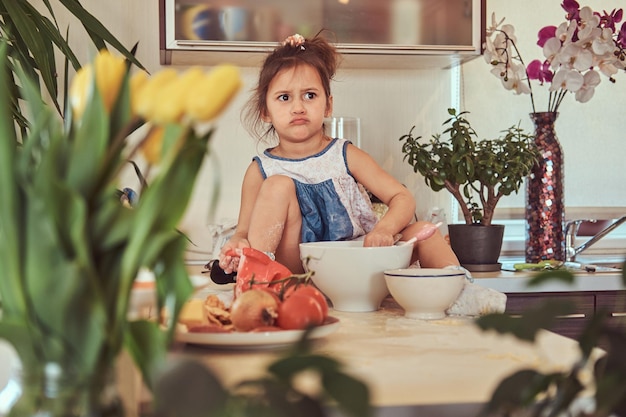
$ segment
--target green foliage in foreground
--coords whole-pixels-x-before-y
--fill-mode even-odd
[[[569,369],[562,372],[544,373],[531,369],[524,369],[516,372],[504,379],[493,392],[491,400],[482,411],[481,416],[505,416],[522,415],[530,417],[557,416],[571,416],[600,417],[613,415],[626,416],[626,326],[615,327],[607,324],[608,312],[599,311],[589,319],[577,340],[580,351],[580,359]],[[522,340],[533,342],[541,329],[550,328],[559,316],[573,313],[575,306],[570,303],[547,301],[515,318],[511,317],[507,314],[490,314],[477,319],[477,325],[484,330],[494,330],[500,333],[513,335]],[[576,401],[580,400],[579,395],[587,385],[587,369],[593,369],[595,412],[591,415],[576,410]],[[573,282],[573,274],[565,269],[556,271],[545,271],[537,275],[531,280],[530,285],[536,285],[551,280],[558,280],[568,283]],[[594,355],[594,349],[600,343],[607,347],[606,353],[598,359]],[[622,282],[626,289],[626,269],[622,269]]]
[[[369,417],[373,415],[368,388],[364,383],[344,372],[341,363],[330,357],[310,352],[310,341],[305,334],[301,340],[268,366],[266,374],[258,378],[244,381],[229,391],[209,369],[192,359],[178,359],[159,378],[155,386],[155,414],[165,417],[185,416],[190,417],[323,417],[329,414],[329,407],[336,407],[349,417]],[[303,385],[316,387],[315,392],[304,391],[297,382],[298,378],[306,378],[310,382]]]

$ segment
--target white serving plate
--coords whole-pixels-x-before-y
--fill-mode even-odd
[[[191,344],[217,348],[240,349],[252,349],[281,347],[299,341],[305,330],[276,330],[278,331],[258,332],[198,333],[183,331],[177,332],[176,337],[177,341]],[[329,335],[336,331],[340,325],[339,319],[329,316],[323,325],[314,328],[309,335],[310,339],[318,339]]]

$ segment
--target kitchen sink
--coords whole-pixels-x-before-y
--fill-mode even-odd
[[[580,256],[576,258],[576,262],[583,264],[583,265],[588,264],[595,265],[601,267],[605,267],[618,269],[622,269],[624,264],[624,257],[620,256],[603,257],[593,256]]]

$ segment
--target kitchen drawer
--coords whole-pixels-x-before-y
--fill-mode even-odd
[[[588,319],[594,314],[595,308],[595,297],[593,293],[516,293],[507,295],[506,313],[513,315],[518,315],[534,307],[538,304],[543,303],[549,300],[560,301],[567,301],[572,303],[576,306],[575,311],[568,315],[557,318],[555,324],[549,330],[567,337],[575,338],[579,335]]]
[[[618,292],[604,292],[596,293],[596,310],[599,314],[603,314],[606,318],[609,325],[626,329],[626,292],[622,291]]]

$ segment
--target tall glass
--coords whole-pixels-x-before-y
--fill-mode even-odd
[[[361,139],[360,118],[356,117],[331,117],[324,120],[326,134],[332,138],[342,138],[350,140],[355,146],[360,147]]]

